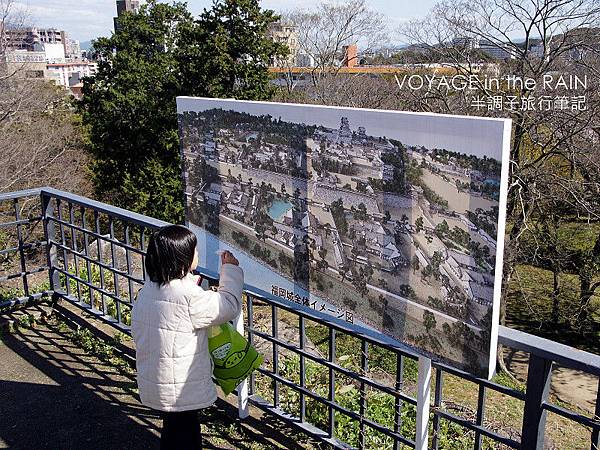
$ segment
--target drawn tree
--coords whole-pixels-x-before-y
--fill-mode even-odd
[[[417,272],[420,268],[420,263],[419,259],[417,255],[414,255],[411,262],[411,266],[413,270],[413,274]]]
[[[415,228],[417,233],[420,233],[424,228],[424,224],[423,217],[418,217],[415,222]]]
[[[425,328],[427,333],[430,334],[432,330],[436,329],[437,322],[433,313],[427,310],[425,310],[422,317],[423,319],[423,324]]]

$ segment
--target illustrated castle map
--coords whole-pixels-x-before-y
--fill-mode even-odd
[[[390,132],[388,136],[370,132],[370,126],[382,112],[366,111],[362,122],[347,110],[331,108],[322,110],[310,121],[286,120],[285,114],[260,114],[244,112],[244,103],[229,102],[219,107],[203,103],[198,110],[179,110],[188,215],[190,223],[228,244],[295,285],[352,314],[366,324],[438,358],[475,373],[486,374],[489,366],[501,184],[501,155],[471,154],[441,147],[430,147],[404,142],[400,132]],[[270,292],[273,284],[264,276],[264,286],[256,286]],[[281,108],[303,108],[296,105],[277,105]],[[318,115],[328,117],[321,124]]]

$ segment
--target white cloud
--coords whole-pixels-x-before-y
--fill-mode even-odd
[[[67,31],[73,38],[81,40],[88,40],[103,35],[107,35],[112,31],[113,23],[113,17],[116,13],[116,2],[111,0],[26,0],[20,2],[19,6],[28,13],[28,23],[36,26],[45,27],[53,27]]]
[[[19,0],[19,6],[26,9],[29,13],[29,21],[32,25],[48,27],[54,27],[68,31],[74,39],[89,40],[96,37],[109,35],[113,30],[113,17],[116,13],[116,0]],[[434,0],[420,0],[418,8],[412,0],[368,0],[369,4],[375,9],[385,14],[389,20],[391,28],[406,17],[424,14],[425,9],[432,4]],[[280,12],[297,8],[310,7],[314,5],[317,0],[261,0],[262,6]],[[188,6],[193,14],[198,14],[212,5],[212,0],[188,0]]]

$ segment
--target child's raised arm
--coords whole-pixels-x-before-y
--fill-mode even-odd
[[[194,328],[204,328],[225,323],[232,320],[240,314],[242,302],[243,280],[243,270],[238,266],[228,262],[221,267],[219,288],[217,292],[211,290],[205,291],[199,287],[194,289],[193,293],[189,299],[189,312]]]

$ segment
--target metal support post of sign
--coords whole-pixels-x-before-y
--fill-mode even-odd
[[[249,405],[248,400],[249,394],[248,383],[248,379],[246,379],[237,387],[238,399],[238,417],[243,420],[249,416]],[[243,311],[238,316],[234,321],[234,325],[237,331],[243,336],[244,334],[244,324]]]
[[[420,355],[418,362],[418,376],[417,405],[416,431],[415,450],[428,450],[428,430],[429,424],[430,402],[432,371],[432,366],[431,359]]]

